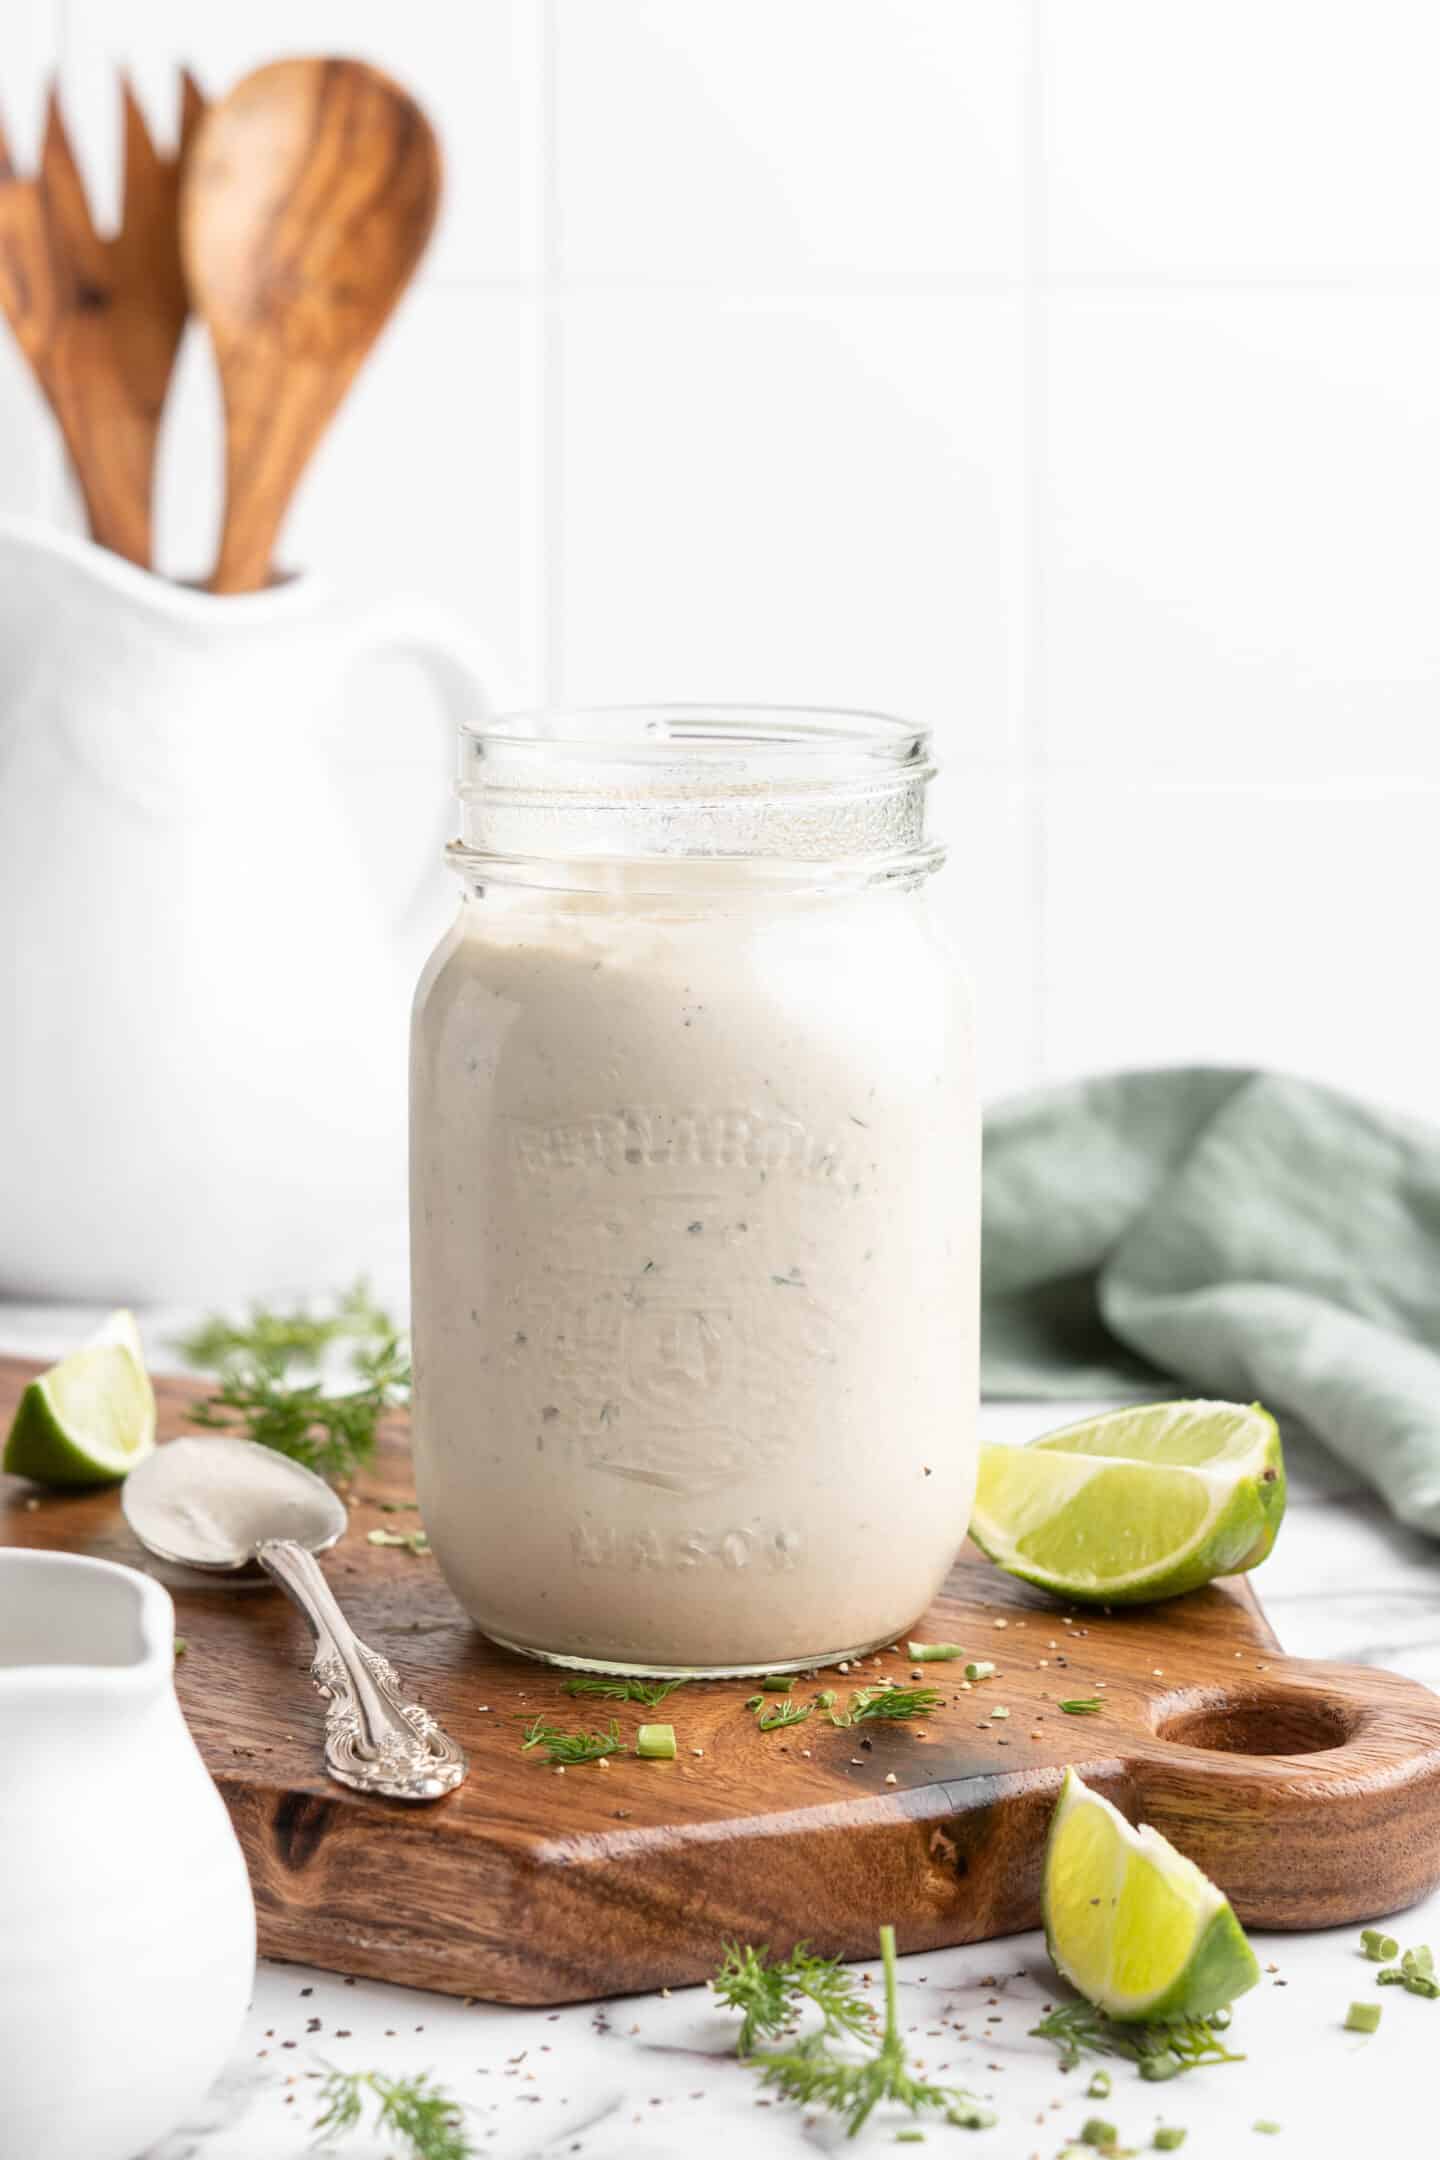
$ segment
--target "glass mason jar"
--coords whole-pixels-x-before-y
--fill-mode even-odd
[[[924,831],[929,739],[910,725],[869,714],[699,706],[564,713],[495,721],[461,737],[463,838],[451,852],[466,889],[458,921],[425,966],[416,997],[412,1054],[414,1449],[422,1517],[447,1582],[483,1631],[511,1649],[567,1666],[656,1675],[805,1669],[893,1642],[932,1600],[966,1532],[976,1473],[979,1192],[978,1119],[968,992],[932,917],[927,886],[943,855]]]

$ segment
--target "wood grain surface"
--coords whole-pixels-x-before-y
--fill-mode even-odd
[[[960,1641],[999,1668],[996,1678],[964,1692],[957,1664],[927,1666],[943,1704],[923,1725],[836,1729],[819,1713],[792,1730],[760,1733],[742,1681],[683,1686],[658,1713],[569,1699],[559,1675],[491,1647],[462,1616],[430,1557],[367,1544],[366,1531],[408,1521],[375,1505],[413,1499],[403,1420],[387,1429],[375,1469],[357,1480],[351,1533],[322,1563],[359,1633],[388,1656],[471,1755],[470,1779],[455,1795],[426,1809],[364,1798],[330,1783],[319,1766],[324,1709],[309,1680],[305,1624],[276,1589],[166,1571],[189,1650],[176,1667],[182,1706],[239,1831],[253,1877],[264,1952],[346,1972],[510,2002],[556,2003],[695,1980],[713,1971],[723,1937],[873,1955],[878,1925],[893,1920],[903,1950],[990,1938],[1036,1925],[1043,1834],[1064,1764],[1072,1763],[1128,1814],[1156,1825],[1227,1889],[1245,1922],[1289,1929],[1354,1922],[1403,1908],[1440,1880],[1440,1701],[1394,1674],[1284,1658],[1246,1582],[1227,1582],[1147,1611],[1071,1614],[965,1551],[916,1638]],[[113,1490],[58,1496],[0,1477],[0,1543],[72,1550],[144,1567]],[[672,1764],[623,1758],[558,1774],[518,1746],[524,1721],[541,1711],[566,1727],[603,1726],[613,1706],[625,1739],[654,1714],[675,1723],[681,1752]],[[903,1649],[817,1683],[840,1690],[887,1675],[911,1678]],[[185,1430],[190,1383],[159,1382],[162,1436]],[[36,1367],[0,1359],[0,1421]],[[1101,1715],[1070,1717],[1056,1703],[1100,1693]]]
[[[0,303],[57,419],[84,499],[92,538],[142,567],[151,564],[154,465],[162,412],[189,306],[180,260],[178,207],[181,168],[204,105],[189,73],[182,73],[179,145],[173,156],[158,152],[130,85],[122,79],[124,171],[121,223],[109,238],[98,234],[56,94],[52,91],[38,173],[32,179],[19,176],[0,137]]]
[[[442,161],[434,134],[416,102],[378,70],[353,59],[290,59],[257,69],[210,109],[188,162],[181,214],[184,261],[194,304],[214,342],[226,418],[226,500],[219,556],[210,588],[219,594],[257,590],[268,582],[278,530],[309,458],[411,277],[428,241],[439,203]]]

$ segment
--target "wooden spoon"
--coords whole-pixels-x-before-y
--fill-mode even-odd
[[[226,417],[226,504],[213,592],[235,593],[260,589],[269,579],[276,536],[304,467],[422,256],[439,204],[441,161],[434,134],[416,103],[376,68],[351,60],[297,59],[270,64],[250,75],[209,110],[187,165],[181,211],[182,250],[193,305],[211,329]]]
[[[102,240],[96,231],[55,90],[51,94],[38,175],[20,178],[0,137],[0,301],[60,425],[81,490],[93,539],[142,566],[150,564],[153,469],[163,407],[188,309],[178,243],[179,172],[204,104],[198,87],[183,73],[180,145],[174,158],[159,155],[128,83],[124,79],[124,176],[122,221],[114,237]]]

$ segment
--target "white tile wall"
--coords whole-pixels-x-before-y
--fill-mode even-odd
[[[1422,1108],[1440,1108],[1440,1031],[1429,1022],[1434,835],[1440,775],[1440,137],[1433,120],[1440,19],[1427,0],[894,0],[320,0],[198,9],[174,0],[14,0],[0,20],[0,85],[12,134],[30,142],[42,72],[56,61],[101,200],[114,200],[114,59],[129,60],[157,117],[184,56],[213,90],[275,53],[330,47],[369,55],[414,86],[446,139],[449,212],[422,281],[305,482],[285,550],[368,590],[414,589],[466,616],[488,639],[515,696],[757,696],[885,704],[930,719],[950,770],[940,820],[955,841],[946,910],[977,962],[991,1090],[1120,1062],[1202,1057],[1285,1063]],[[214,529],[218,442],[207,354],[194,343],[171,421],[162,509],[166,565],[198,570]],[[71,517],[54,446],[18,359],[0,342],[0,506]],[[433,738],[413,683],[390,670],[364,702],[369,741],[420,803],[433,780]]]

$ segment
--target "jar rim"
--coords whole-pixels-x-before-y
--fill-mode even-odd
[[[662,763],[677,756],[717,764],[737,756],[821,757],[847,751],[902,764],[927,758],[929,730],[890,713],[863,708],[726,701],[653,702],[538,706],[498,712],[461,725],[478,750],[513,748],[615,763]]]

